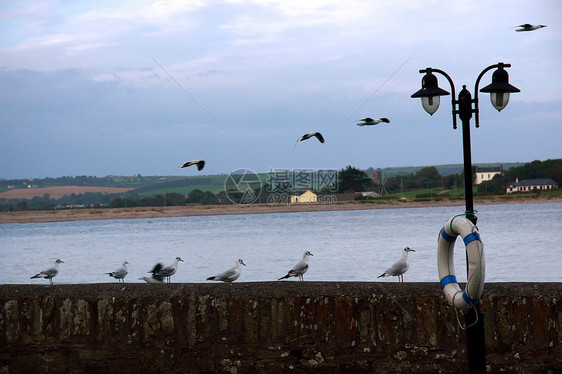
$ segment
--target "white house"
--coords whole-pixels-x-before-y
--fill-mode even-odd
[[[498,166],[500,167],[480,167],[476,166],[475,169],[475,179],[474,184],[477,185],[482,183],[483,182],[492,180],[495,175],[502,174],[503,172],[503,165]]]
[[[549,190],[559,188],[556,182],[549,178],[547,179],[528,179],[519,181],[516,177],[516,181],[510,184],[506,189],[506,193],[521,192],[529,192],[535,190]]]
[[[291,196],[291,203],[313,203],[317,202],[317,195],[311,191],[310,190],[306,190],[305,192],[299,195],[295,195]]]

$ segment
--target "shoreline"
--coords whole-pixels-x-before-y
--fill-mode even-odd
[[[377,200],[374,202],[364,203],[352,201],[330,204],[260,204],[232,205],[205,205],[158,207],[104,208],[95,208],[73,209],[26,211],[0,212],[0,224],[17,223],[33,223],[90,220],[130,219],[149,218],[180,217],[215,215],[227,215],[304,212],[325,211],[356,210],[409,208],[460,206],[464,211],[464,199],[459,200],[421,201]],[[494,198],[487,198],[475,199],[474,204],[479,205],[536,203],[562,203],[562,197],[550,198],[539,197],[537,198],[502,199]]]

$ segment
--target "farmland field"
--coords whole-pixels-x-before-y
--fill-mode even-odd
[[[126,192],[134,188],[106,187],[82,186],[58,186],[56,187],[30,188],[20,189],[14,189],[0,193],[0,198],[13,199],[31,199],[37,196],[42,197],[46,194],[55,199],[59,199],[65,196],[69,196],[73,194],[77,195],[90,192],[95,193],[109,194]]]

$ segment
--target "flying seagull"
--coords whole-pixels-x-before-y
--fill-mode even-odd
[[[240,265],[242,265],[246,266],[242,259],[238,259],[235,263],[234,267],[218,275],[212,276],[206,279],[208,281],[210,280],[227,282],[229,283],[234,281],[238,279],[241,274],[241,270]]]
[[[362,126],[376,125],[382,122],[387,123],[391,122],[386,118],[383,117],[378,119],[366,118],[360,120],[364,122],[357,123],[357,126],[363,127]]]
[[[533,31],[547,26],[545,25],[537,25],[525,24],[521,24],[523,25],[514,26],[519,28],[514,31],[520,32]]]
[[[408,247],[404,247],[400,260],[395,263],[388,269],[382,274],[378,277],[398,276],[398,280],[403,282],[403,274],[407,271],[409,267],[408,260],[408,252],[415,252],[415,250]]]
[[[109,273],[104,273],[107,274],[111,277],[113,277],[119,281],[119,282],[123,281],[124,283],[124,279],[128,273],[127,264],[129,263],[125,260],[122,264],[122,266],[118,268],[114,271]]]
[[[170,265],[162,268],[156,272],[154,274],[158,276],[162,276],[167,278],[169,284],[170,282],[170,277],[176,273],[179,261],[184,262],[180,257],[176,257],[173,263],[173,264]]]
[[[150,277],[143,277],[139,278],[139,280],[143,280],[147,282],[148,283],[163,283],[164,280],[164,276],[158,275],[158,272],[163,268],[163,264],[161,263],[157,263],[150,272],[153,275]]]
[[[199,171],[200,171],[204,168],[205,164],[205,161],[203,160],[192,160],[194,161],[189,161],[182,164],[177,168],[183,168],[188,167],[193,165],[197,165],[198,172]]]
[[[49,280],[51,285],[53,284],[52,278],[56,276],[58,273],[59,265],[60,263],[64,263],[64,261],[57,259],[54,266],[39,273],[31,277],[30,279],[37,278],[44,278]]]
[[[324,143],[324,139],[321,133],[319,132],[313,132],[302,135],[299,139],[298,139],[295,145],[296,148],[296,144],[300,141],[306,140],[314,136],[315,137],[322,143]]]
[[[303,257],[287,274],[287,275],[278,279],[279,280],[285,279],[291,277],[299,277],[300,280],[303,281],[303,276],[307,271],[309,266],[308,265],[307,260],[309,256],[313,256],[312,252],[306,251],[303,256]]]

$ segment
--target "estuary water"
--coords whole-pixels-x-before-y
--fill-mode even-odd
[[[171,264],[177,255],[183,259],[171,282],[205,282],[206,278],[230,268],[239,257],[246,263],[238,282],[271,281],[285,275],[307,249],[313,253],[305,281],[362,281],[397,282],[397,277],[376,279],[400,257],[402,249],[407,245],[417,251],[409,254],[410,268],[404,277],[406,282],[438,282],[436,257],[438,233],[446,220],[465,211],[463,206],[451,207],[404,208],[345,211],[232,215],[15,224],[0,224],[0,284],[49,284],[46,279],[29,279],[35,274],[53,265],[55,258],[63,259],[58,276],[53,279],[56,284],[97,283],[116,282],[105,273],[115,270],[126,259],[129,263],[129,273],[125,282],[143,282],[138,278],[146,275],[155,263]],[[562,203],[477,205],[478,226],[484,246],[487,282],[562,282]],[[458,238],[455,248],[455,267],[459,281],[466,281],[466,264],[464,243]]]

